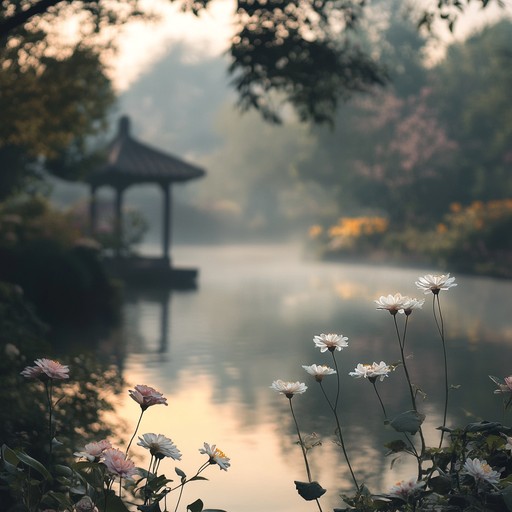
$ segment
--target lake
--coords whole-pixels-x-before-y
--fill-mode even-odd
[[[123,324],[115,336],[123,343],[118,358],[128,387],[116,410],[127,426],[124,436],[130,437],[141,409],[127,395],[135,384],[150,385],[166,395],[169,405],[152,407],[144,415],[139,433],[162,433],[174,441],[184,456],[180,462],[162,461],[161,469],[172,478],[175,464],[191,476],[206,458],[197,451],[206,442],[217,445],[232,461],[227,473],[212,465],[204,474],[209,482],[193,482],[185,488],[181,509],[199,497],[207,507],[234,512],[299,512],[317,510],[315,502],[307,502],[298,496],[293,481],[307,479],[287,399],[269,388],[275,379],[305,382],[310,389],[292,399],[302,433],[318,432],[323,443],[309,452],[313,478],[329,491],[320,499],[325,511],[342,505],[339,492],[352,492],[351,481],[339,448],[333,443],[334,423],[317,383],[300,366],[315,363],[333,365],[330,353],[321,354],[312,341],[315,334],[334,332],[348,336],[350,346],[337,354],[342,384],[341,417],[347,449],[359,481],[365,481],[372,492],[384,492],[399,479],[415,476],[415,462],[406,454],[389,469],[392,457],[386,457],[385,443],[402,437],[384,424],[381,409],[370,382],[348,376],[359,362],[398,362],[400,355],[392,318],[387,311],[378,311],[373,301],[381,295],[398,292],[426,300],[423,308],[410,316],[406,349],[411,377],[426,396],[419,400],[419,409],[427,415],[424,425],[427,440],[432,446],[438,443],[444,399],[443,349],[432,315],[432,295],[425,295],[413,284],[422,274],[450,269],[418,269],[306,261],[296,246],[249,245],[214,247],[176,247],[172,252],[175,266],[194,266],[200,269],[197,291],[161,292],[135,291],[127,295],[123,307]],[[451,391],[447,426],[461,425],[481,419],[502,420],[501,398],[493,393],[495,386],[487,375],[503,377],[512,373],[512,317],[510,313],[511,282],[455,275],[458,286],[440,294],[446,333],[450,383],[461,387]],[[403,370],[399,368],[378,386],[390,417],[410,408]],[[131,451],[144,464],[144,449],[134,445]],[[332,392],[336,377],[325,378],[326,392]]]

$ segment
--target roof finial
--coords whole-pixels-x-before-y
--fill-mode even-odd
[[[122,116],[119,121],[119,135],[124,136],[129,136],[130,134],[130,120],[128,116]]]

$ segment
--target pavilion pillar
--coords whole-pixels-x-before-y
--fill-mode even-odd
[[[96,189],[96,185],[91,185],[90,190],[89,216],[89,231],[91,236],[94,236],[96,230],[97,220],[97,208]]]
[[[170,260],[171,229],[171,217],[172,195],[171,183],[162,183],[163,197],[163,217],[162,246],[162,253],[165,260]]]
[[[115,252],[116,256],[121,256],[121,251],[123,239],[123,220],[122,215],[123,197],[124,189],[121,187],[116,187],[115,208],[114,232],[115,238]]]

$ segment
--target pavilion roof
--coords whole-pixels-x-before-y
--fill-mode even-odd
[[[173,182],[183,182],[205,176],[205,171],[201,168],[188,163],[176,157],[142,143],[133,138],[130,134],[130,121],[126,115],[120,118],[118,133],[106,148],[106,162],[90,175],[87,181],[94,186],[109,185],[116,187],[126,187],[134,184],[151,183],[167,184]]]

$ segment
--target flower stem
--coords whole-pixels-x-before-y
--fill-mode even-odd
[[[142,410],[140,415],[134,432],[126,449],[125,455],[127,455],[131,445],[135,437],[141,422],[143,414],[144,414],[144,410]]]
[[[441,337],[443,352],[444,366],[444,370],[445,398],[443,418],[443,421],[439,446],[440,449],[443,443],[444,435],[444,429],[446,425],[449,395],[448,374],[448,369],[446,347],[444,329],[444,323],[440,303],[439,294],[434,294],[433,303],[433,313],[437,328]],[[436,311],[436,301],[437,303],[437,309],[439,316],[437,316]]]
[[[396,315],[393,316],[397,336],[399,344],[402,362],[409,389],[413,410],[418,413],[415,395],[407,366],[404,350],[409,316],[406,316],[403,334],[403,339],[400,335]],[[418,457],[418,478],[421,479],[421,460],[425,452],[426,446],[424,436],[420,424],[418,431],[420,435],[421,443],[421,453]]]
[[[375,392],[377,396],[383,412],[385,421],[387,421],[387,416],[386,411],[384,405],[377,388],[376,384],[376,380],[372,380],[371,382],[374,388]]]
[[[296,428],[299,440],[300,445],[302,450],[304,460],[307,473],[308,481],[310,482],[312,481],[311,474],[308,461],[307,459],[306,450],[301,436],[300,431],[296,417],[293,409],[292,402],[292,397],[289,398],[289,403],[291,412]]]
[[[53,388],[52,383],[53,383],[52,379],[47,380],[45,383],[46,397],[47,399],[49,415],[49,422],[48,426],[49,436],[49,466],[51,466],[52,455],[53,447],[53,429],[52,425],[53,419]]]
[[[339,418],[336,408],[329,399],[324,389],[321,380],[320,382],[320,386],[326,400],[330,408],[333,413],[337,427],[338,436],[343,453],[353,481],[357,492],[358,492],[360,488],[354,473],[345,445],[343,437],[342,432],[341,424]]]

